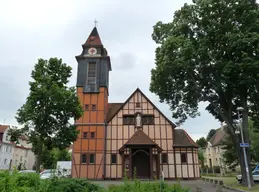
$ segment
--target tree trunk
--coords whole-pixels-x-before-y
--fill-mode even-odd
[[[40,173],[40,169],[42,157],[42,152],[43,146],[41,142],[38,142],[37,151],[35,151],[36,159],[36,170],[39,174]]]

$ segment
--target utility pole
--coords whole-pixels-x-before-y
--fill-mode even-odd
[[[243,150],[243,154],[244,158],[245,168],[247,180],[248,188],[251,189],[251,182],[249,172],[249,168],[247,160],[247,155],[246,151],[245,146],[242,147]],[[237,108],[238,112],[238,116],[240,127],[241,140],[242,144],[245,144],[243,129],[243,121],[242,121],[240,116],[240,112],[243,112],[244,110],[244,108],[243,107],[239,107]],[[243,175],[242,176],[243,178]]]

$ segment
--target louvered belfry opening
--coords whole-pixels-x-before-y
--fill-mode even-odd
[[[89,66],[88,71],[88,79],[87,77],[88,82],[86,83],[91,84],[96,84],[96,62],[89,62],[88,68]]]

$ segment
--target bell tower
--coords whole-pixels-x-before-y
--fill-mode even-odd
[[[81,54],[75,57],[78,63],[77,81],[76,85],[77,89],[77,94],[84,111],[83,116],[75,121],[75,124],[79,132],[77,140],[73,143],[72,173],[72,177],[77,178],[100,179],[104,179],[105,140],[106,120],[108,109],[109,79],[109,73],[111,70],[110,58],[102,43],[96,27],[94,27],[87,40],[82,46],[83,50]]]

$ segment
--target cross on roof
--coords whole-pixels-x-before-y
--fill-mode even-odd
[[[94,20],[95,28],[97,25],[98,21],[96,20]]]

